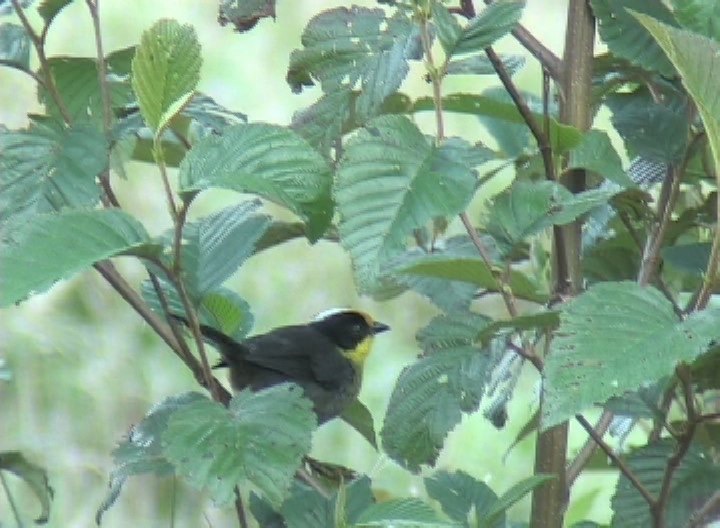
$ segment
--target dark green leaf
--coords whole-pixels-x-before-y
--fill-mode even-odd
[[[146,123],[157,135],[182,108],[192,96],[199,80],[201,62],[200,47],[194,28],[190,25],[181,25],[177,21],[165,19],[158,22],[148,30],[144,32],[132,62],[132,86],[138,98],[141,112]]]
[[[517,25],[525,5],[525,1],[500,1],[487,5],[479,15],[470,20],[449,54],[454,55],[481,51],[488,47],[501,37],[508,33]]]
[[[674,76],[675,72],[670,62],[660,47],[645,28],[630,14],[628,10],[638,11],[669,24],[675,25],[673,16],[660,0],[591,0],[593,11],[598,20],[599,30],[600,35],[614,55],[628,60],[634,64],[649,71],[657,72],[668,77]]]
[[[511,123],[526,124],[514,104],[497,100],[494,96],[458,93],[449,95],[443,98],[442,104],[444,111],[491,117]],[[551,116],[549,120],[550,138],[555,148],[561,151],[570,149],[581,143],[582,135],[576,128],[561,124]],[[414,103],[411,112],[434,111],[434,103],[432,97],[421,97]],[[535,119],[539,122],[544,122],[542,114],[533,113]]]
[[[685,102],[675,99],[672,104],[657,104],[650,93],[644,89],[631,93],[620,93],[612,94],[606,98],[605,103],[612,112],[612,123],[622,138],[629,155],[633,157],[637,156],[654,161],[670,163],[677,162],[682,158],[687,142],[687,112]]]
[[[13,67],[25,71],[29,71],[30,49],[30,40],[24,28],[16,24],[8,23],[4,23],[0,25],[0,65]]]
[[[674,472],[665,513],[667,526],[685,526],[692,513],[720,488],[720,468],[711,462],[712,456],[693,445],[681,461],[678,469]],[[659,493],[668,461],[675,450],[675,445],[671,440],[667,439],[653,444],[643,446],[627,457],[626,462],[630,470],[650,493],[657,497]],[[653,524],[647,502],[627,479],[621,474],[612,501],[613,517],[611,527],[616,528],[644,528]]]
[[[326,152],[333,146],[335,141],[343,135],[343,130],[350,119],[353,102],[353,91],[348,90],[339,90],[323,95],[319,100],[309,107],[298,112],[293,116],[292,128],[312,145],[321,152]]]
[[[516,180],[513,185],[495,198],[487,213],[488,219],[486,229],[508,252],[518,245],[555,224],[565,224],[573,221],[579,216],[598,206],[606,203],[617,191],[606,191],[595,189],[574,195],[563,186],[551,181],[541,181],[537,182],[521,180]]]
[[[547,428],[613,396],[618,396],[671,374],[678,362],[692,360],[706,351],[709,344],[720,337],[720,329],[717,324],[718,310],[709,309],[692,315],[680,322],[669,302],[656,288],[642,287],[633,282],[597,283],[563,308],[560,324],[544,369],[544,401],[542,427]]]
[[[290,130],[278,126],[262,124],[228,126],[221,137],[210,136],[197,143],[181,163],[179,176],[182,192],[189,193],[212,187],[219,187],[241,192],[254,193],[286,207],[302,217],[308,225],[308,236],[313,241],[317,240],[327,228],[332,217],[333,208],[330,196],[331,174],[326,161],[306,141]]]
[[[352,257],[357,281],[361,289],[367,290],[378,278],[380,267],[383,263],[402,252],[412,231],[439,216],[453,215],[462,211],[472,197],[475,186],[475,180],[468,166],[451,158],[451,150],[433,146],[422,134],[413,123],[403,116],[381,116],[374,119],[348,143],[337,173],[335,195],[340,215],[339,231],[342,243]]]
[[[171,416],[163,436],[163,453],[175,467],[176,471],[195,487],[206,489],[217,503],[225,504],[234,500],[234,488],[249,481],[271,504],[280,505],[302,458],[310,449],[311,436],[316,424],[311,402],[302,396],[302,390],[294,384],[282,384],[255,393],[245,390],[233,397],[228,408],[209,400],[200,400],[179,408]]]
[[[408,71],[407,60],[420,58],[419,34],[416,25],[399,10],[392,18],[386,20],[384,10],[353,6],[349,8],[342,7],[324,11],[311,20],[302,35],[303,49],[292,51],[287,77],[288,82],[294,91],[299,92],[304,87],[319,81],[324,93],[352,90],[360,82],[362,90],[357,102],[357,115],[361,122],[377,113],[385,98],[397,90]]]
[[[50,123],[46,125],[36,125],[24,131],[0,133],[0,221],[21,220],[37,213],[54,211],[67,206],[80,208],[94,205],[99,200],[99,190],[95,179],[107,165],[107,142],[99,131],[87,125],[79,125],[67,128]]]
[[[117,500],[124,484],[128,477],[148,473],[152,473],[158,476],[164,476],[174,474],[174,469],[162,452],[161,437],[167,427],[168,421],[173,412],[182,407],[191,403],[205,400],[204,396],[195,392],[188,392],[179,395],[170,397],[151,409],[141,422],[132,428],[126,440],[123,440],[113,452],[115,466],[110,475],[109,489],[106,497],[96,513],[96,523],[100,524],[103,515]]]
[[[260,19],[268,17],[275,19],[275,0],[227,0],[220,3],[218,18],[218,22],[223,26],[229,23],[233,25],[236,31],[243,32],[252,29]]]
[[[421,464],[433,464],[437,457],[447,435],[459,422],[463,413],[477,410],[483,392],[489,365],[489,356],[474,345],[477,335],[488,323],[488,319],[478,314],[464,313],[436,317],[417,337],[427,355],[402,371],[392,393],[381,434],[384,449],[390,457],[403,466],[413,471],[418,471]]]
[[[183,255],[182,269],[187,278],[191,296],[197,299],[201,298],[209,291],[222,284],[254,252],[255,244],[264,233],[270,222],[269,216],[255,214],[261,205],[260,200],[254,200],[227,207],[194,223],[186,225],[183,234]]]
[[[582,142],[571,151],[568,168],[583,168],[597,173],[603,177],[623,187],[634,187],[634,183],[627,175],[622,167],[622,163],[619,155],[612,145],[609,136],[604,131],[593,129],[584,134]]]
[[[553,311],[543,311],[537,313],[519,316],[508,320],[498,320],[491,323],[479,334],[479,339],[484,342],[495,336],[500,330],[507,329],[518,330],[541,329],[548,330],[556,328],[559,324],[559,312]]]
[[[134,218],[119,210],[99,210],[82,212],[72,211],[55,214],[36,215],[31,222],[21,227],[17,226],[5,233],[0,244],[0,269],[4,270],[0,276],[0,307],[17,302],[34,293],[43,291],[59,279],[67,277],[97,262],[122,253],[147,247],[149,243],[149,238],[142,225]]]
[[[698,276],[702,276],[706,273],[711,250],[711,243],[692,243],[666,247],[661,252],[663,260],[680,270]]]
[[[378,448],[374,426],[373,418],[370,412],[364,404],[356,399],[343,410],[341,417],[344,421],[350,425],[359,433],[377,450]]]
[[[0,471],[7,471],[14,474],[25,482],[30,488],[40,503],[41,507],[41,513],[35,521],[38,524],[43,524],[47,522],[49,517],[51,501],[53,497],[53,490],[49,484],[46,470],[39,466],[28,461],[22,453],[17,451],[0,452]]]

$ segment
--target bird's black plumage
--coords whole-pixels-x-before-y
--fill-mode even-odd
[[[216,367],[229,367],[231,382],[236,391],[245,388],[259,390],[284,382],[293,382],[302,387],[306,396],[312,401],[320,423],[336,416],[357,397],[362,379],[362,360],[352,360],[352,353],[365,341],[375,334],[389,329],[386,325],[374,322],[363,313],[351,311],[339,311],[307,324],[279,327],[267,333],[250,337],[242,341],[237,341],[216,329],[205,324],[200,327],[204,339],[216,347],[223,357]],[[177,318],[186,323],[183,318]]]

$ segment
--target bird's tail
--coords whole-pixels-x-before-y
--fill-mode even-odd
[[[240,350],[243,346],[231,337],[213,327],[207,325],[201,324],[200,329],[204,341],[205,341],[217,348],[221,353],[224,358],[212,367],[215,368],[220,368],[228,366],[226,355],[236,353],[239,348]],[[172,313],[171,317],[176,320],[189,327],[189,322],[185,317]]]

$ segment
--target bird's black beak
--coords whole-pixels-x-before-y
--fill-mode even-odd
[[[381,333],[391,329],[390,328],[389,326],[383,323],[378,322],[374,322],[372,326],[372,333],[375,334]]]

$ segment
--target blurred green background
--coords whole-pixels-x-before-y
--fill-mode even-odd
[[[105,494],[113,446],[155,403],[180,392],[198,389],[188,372],[130,308],[91,270],[0,314],[0,356],[12,370],[12,380],[0,383],[0,451],[21,450],[34,462],[46,468],[55,492],[49,527],[93,526],[95,512]],[[193,25],[201,42],[204,61],[199,89],[230,109],[248,114],[250,120],[288,124],[294,112],[319,98],[319,89],[292,94],[284,79],[290,51],[299,46],[301,33],[309,18],[323,9],[351,3],[311,0],[277,2],[277,21],[263,20],[249,33],[239,34],[218,25],[215,2],[157,0],[152,2],[101,0],[100,9],[105,52],[137,44],[142,32],[160,18],[172,18]],[[253,332],[263,332],[275,326],[305,321],[321,310],[341,305],[365,309],[394,329],[378,339],[367,369],[361,399],[370,407],[379,430],[393,384],[400,370],[418,354],[414,334],[439,312],[425,300],[412,292],[382,304],[356,295],[348,256],[334,243],[296,241],[251,258],[229,282],[252,306],[255,322]],[[500,494],[533,471],[533,440],[525,440],[504,459],[503,454],[537,406],[538,378],[526,368],[504,430],[497,430],[479,415],[468,417],[450,436],[437,467],[464,470],[485,481]],[[232,512],[217,509],[203,495],[171,479],[144,477],[129,480],[117,504],[105,516],[103,526],[170,526],[173,508],[177,527],[237,525]],[[371,476],[377,497],[423,495],[422,476],[411,475],[374,450],[346,424],[339,422],[325,425],[315,434],[313,454],[321,459],[346,465]],[[127,181],[114,180],[122,205],[144,221],[153,235],[170,225],[157,170],[148,165],[130,162]],[[48,55],[95,56],[92,29],[85,3],[77,1],[60,14],[48,37]],[[0,72],[0,122],[13,130],[28,125],[27,113],[41,112],[31,78],[3,67]],[[546,45],[561,55],[565,21],[566,0],[530,0],[522,21]],[[569,521],[585,518],[608,521],[608,500],[614,477],[596,474],[581,479],[572,497]],[[244,198],[236,194],[213,191],[203,194],[190,211],[197,217]],[[449,133],[493,143],[474,118],[448,117]],[[23,483],[10,476],[9,484],[27,521],[38,513],[38,504]],[[498,82],[491,78],[458,77],[447,81],[445,91],[479,91]],[[541,85],[539,69],[531,59],[515,78],[524,89],[537,93]],[[430,93],[419,64],[411,72],[403,90],[418,96]],[[145,278],[143,268],[126,258],[115,262],[135,286]],[[0,493],[0,526],[14,525],[5,493]],[[511,511],[512,519],[527,519],[530,501],[525,500]],[[504,38],[499,50],[526,54],[511,38]],[[491,300],[478,308],[503,316],[498,303]],[[417,122],[432,134],[431,115],[420,115]],[[501,188],[503,180],[484,190],[484,198]],[[474,204],[473,215],[482,211],[482,195]],[[39,17],[31,6],[31,21],[39,28]],[[460,232],[459,226],[451,224],[451,232]],[[577,435],[572,450],[583,440]]]

